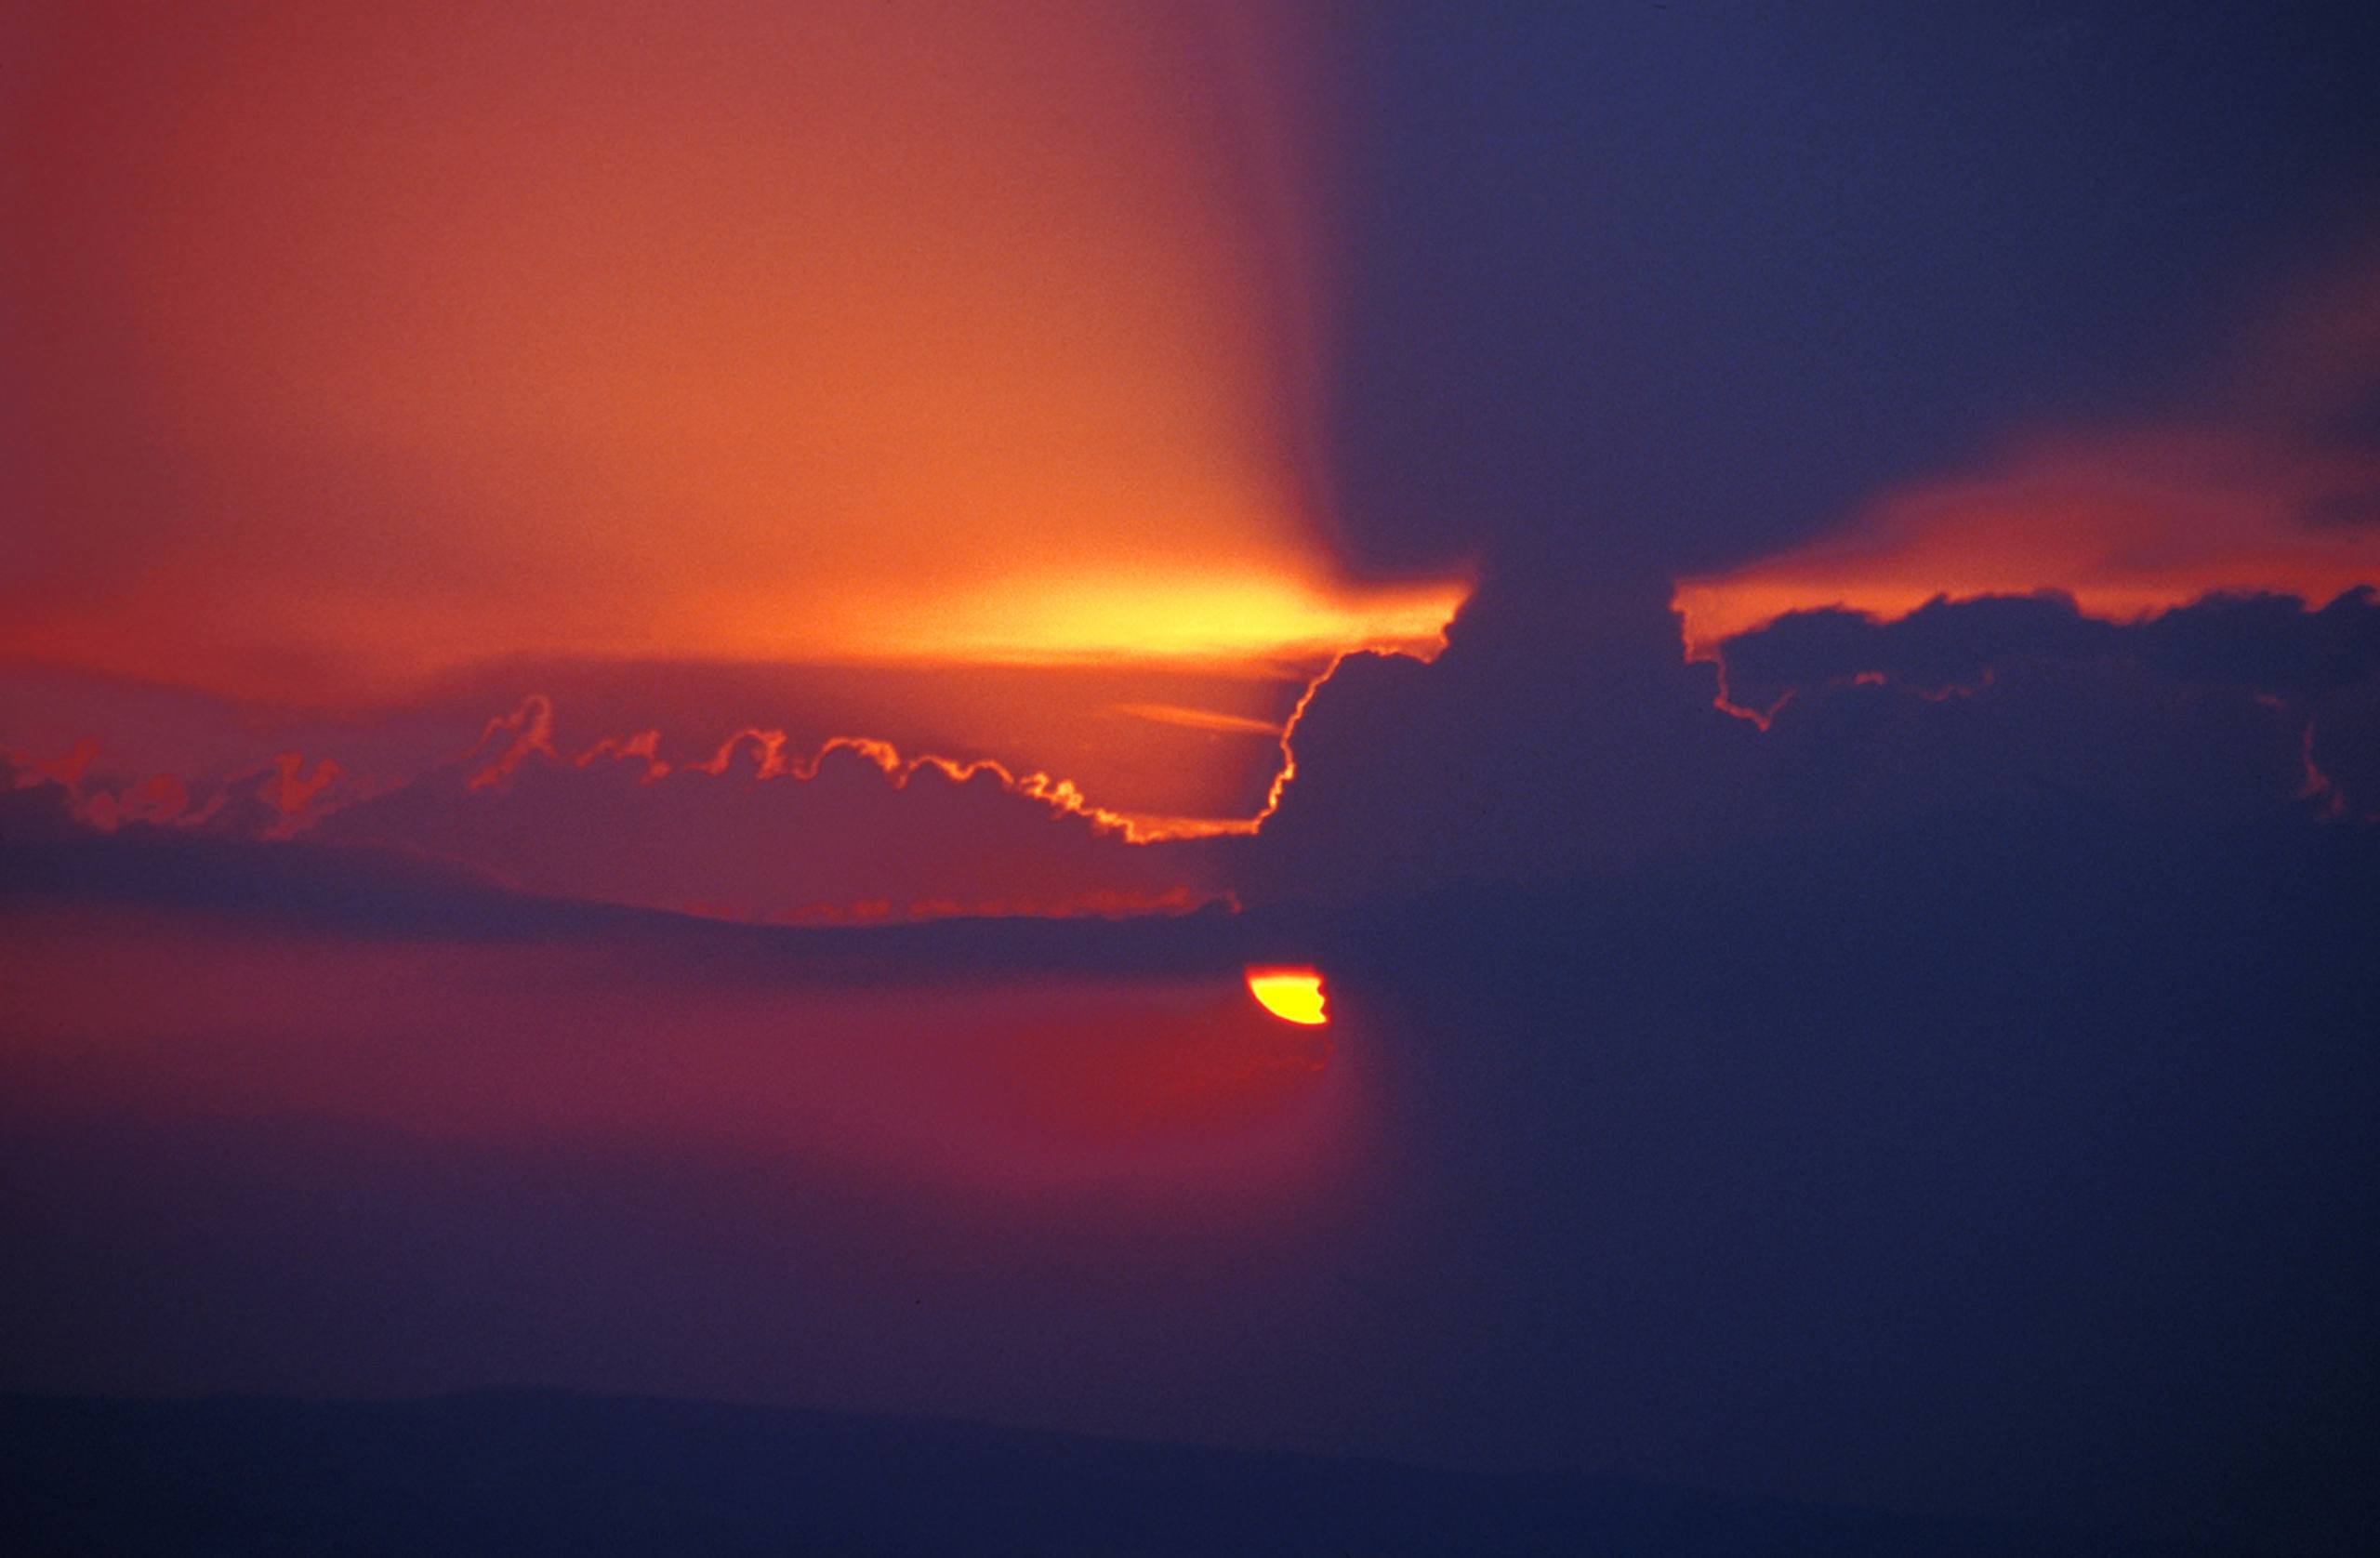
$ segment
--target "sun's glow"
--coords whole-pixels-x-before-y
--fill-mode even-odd
[[[911,657],[968,663],[1062,664],[1086,661],[1186,661],[1246,665],[1322,662],[1355,650],[1394,651],[1430,660],[1446,646],[1445,630],[1471,591],[1470,580],[1459,578],[1368,586],[1316,578],[1286,560],[1272,572],[1117,570],[1099,574],[1041,579],[1016,577],[865,600],[841,641],[853,657]],[[755,614],[758,622],[783,623],[782,611]],[[784,647],[756,640],[755,652]]]
[[[1254,998],[1276,1018],[1300,1025],[1323,1025],[1329,1021],[1320,975],[1310,967],[1252,967],[1246,971],[1247,985]]]
[[[277,0],[165,33],[96,0],[62,21],[24,165],[77,170],[41,189],[33,230],[89,245],[70,272],[26,267],[0,308],[44,323],[11,363],[58,420],[31,425],[11,502],[45,522],[33,565],[0,578],[0,653],[284,703],[391,697],[472,667],[522,659],[929,667],[1150,665],[1304,672],[1352,648],[1433,652],[1466,586],[1353,578],[1337,562],[1327,472],[1315,470],[1333,334],[1330,238],[1313,191],[1332,152],[1323,46],[1296,6],[1130,7],[1070,0],[921,9],[845,1],[692,0],[670,7],[598,7],[567,32],[449,0],[357,9]],[[137,384],[96,339],[139,339]]]

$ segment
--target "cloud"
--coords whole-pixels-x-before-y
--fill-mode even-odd
[[[80,823],[106,833],[134,823],[199,829],[242,837],[286,837],[304,828],[331,806],[374,792],[377,781],[350,781],[347,770],[334,759],[318,759],[309,771],[304,752],[282,751],[261,763],[251,760],[224,772],[187,776],[165,769],[147,772],[125,767],[99,739],[86,735],[54,757],[0,746],[0,771],[10,789],[51,788],[58,805]]]
[[[276,706],[77,672],[20,667],[1,675],[0,747],[18,784],[60,784],[80,820],[103,831],[138,821],[237,837],[296,837],[337,813],[410,789],[409,799],[340,822],[335,835],[365,830],[437,855],[469,844],[473,859],[509,861],[542,883],[557,878],[527,864],[583,797],[625,787],[609,822],[641,831],[671,815],[679,881],[661,859],[636,879],[575,869],[562,891],[634,892],[635,900],[743,916],[768,893],[733,830],[752,822],[796,877],[804,859],[835,858],[834,885],[774,911],[813,918],[880,919],[919,913],[1175,911],[1221,892],[1212,864],[1196,845],[1154,857],[1147,843],[1248,831],[1282,761],[1282,728],[1311,680],[1285,667],[1253,679],[1213,668],[1006,667],[998,670],[580,664],[490,667],[399,703],[349,709]],[[702,802],[712,792],[755,784],[780,798],[806,786],[822,835],[789,840],[785,815]],[[882,828],[924,827],[931,869]],[[565,697],[516,693],[530,675],[551,675]],[[509,686],[503,713],[488,719],[489,699]],[[697,846],[691,836],[706,825],[730,830]],[[430,821],[433,792],[454,815]],[[538,792],[535,805],[506,793],[522,786]]]
[[[1990,460],[1883,493],[1838,531],[1729,572],[1683,578],[1558,561],[1558,548],[1511,548],[1457,620],[1436,666],[1357,656],[1317,690],[1291,735],[1296,772],[1261,837],[1234,847],[1236,879],[1250,894],[1361,895],[1461,879],[1554,880],[1820,828],[1895,825],[1913,815],[2023,817],[2043,803],[2110,817],[2354,824],[2380,813],[2373,598],[2360,588],[2380,580],[2380,531],[2364,522],[2380,483],[2374,319],[2380,261],[2367,255],[2279,307],[2205,391],[2150,416],[2009,436]],[[1579,528],[1589,528],[1600,496],[1581,488]]]
[[[933,915],[1108,913],[1187,909],[1221,892],[1195,850],[1149,848],[1132,821],[1091,805],[1072,785],[1041,773],[1013,774],[996,762],[905,755],[880,740],[842,736],[800,752],[782,731],[748,729],[732,734],[706,758],[674,761],[661,757],[657,732],[602,739],[573,754],[555,746],[553,705],[537,695],[488,723],[480,742],[458,759],[383,795],[327,812],[312,830],[322,840],[401,848],[473,866],[536,894],[664,907],[739,919],[779,921],[896,918]]]
[[[2380,598],[2368,587],[2348,591],[2317,609],[2292,596],[2219,593],[2126,626],[2089,617],[2071,598],[2055,592],[1955,601],[1939,597],[1904,616],[1884,619],[1838,609],[1795,613],[1719,645],[1730,695],[1749,705],[1767,706],[1798,689],[1813,689],[1866,676],[1936,692],[1980,684],[1995,668],[2023,661],[2135,658],[2154,674],[2172,680],[2233,686],[2303,699],[2380,678]]]
[[[1232,844],[1232,880],[1251,898],[1408,891],[1452,880],[1554,881],[1652,861],[1690,859],[1756,838],[1896,825],[1911,816],[2018,816],[2045,804],[2114,818],[2362,825],[2380,812],[2380,601],[2359,590],[2315,610],[2292,598],[2216,596],[2128,627],[2093,619],[2062,596],[1934,602],[1892,622],[1834,610],[1797,614],[1726,643],[1721,662],[1686,660],[1658,582],[1639,585],[1538,579],[1511,589],[1490,580],[1437,664],[1355,656],[1319,688],[1291,734],[1296,772],[1261,836]]]
[[[332,758],[346,771],[330,799],[403,782],[482,739],[492,710],[514,710],[531,688],[549,699],[556,750],[576,755],[608,743],[651,739],[655,759],[675,764],[707,759],[729,734],[747,727],[784,732],[787,751],[814,751],[842,734],[863,734],[903,752],[991,759],[1013,775],[1043,772],[1072,783],[1092,805],[1170,827],[1248,818],[1262,807],[1280,761],[1280,729],[1329,658],[1311,664],[1160,666],[1144,662],[1022,666],[734,664],[678,661],[546,660],[480,665],[398,700],[360,704],[293,705],[238,698],[57,667],[0,666],[0,745],[27,763],[57,761],[83,748],[92,782],[115,789],[165,772],[200,794],[229,778],[260,772],[277,751]],[[1144,717],[1156,710],[1195,714],[1197,720]]]
[[[658,907],[737,919],[861,923],[933,916],[1178,913],[1228,895],[1199,837],[1227,824],[1119,813],[1096,804],[1070,781],[983,759],[907,753],[875,737],[834,736],[802,747],[782,729],[742,728],[706,748],[681,750],[654,729],[564,744],[554,702],[538,693],[482,724],[477,740],[438,760],[360,773],[335,757],[288,748],[211,773],[141,772],[90,736],[51,755],[0,748],[9,787],[101,834],[139,825],[221,839],[291,840],[393,850],[465,867],[537,895]],[[366,731],[359,744],[387,755]]]
[[[2046,784],[2057,772],[2089,792],[2202,810],[2307,802],[2322,816],[2369,818],[2380,812],[2380,772],[2369,760],[2380,693],[2380,599],[2361,588],[2315,610],[2288,596],[2216,596],[2125,626],[2094,620],[2062,596],[1933,602],[1903,618],[1883,622],[1839,611],[1792,614],[1722,647],[1729,699],[1765,711],[1771,731],[1799,762],[1831,768],[1863,793],[1921,784],[1936,798],[1972,788],[1981,775],[2027,773]],[[1949,751],[1915,758],[1938,733],[1962,728],[1970,773],[1955,773]],[[1942,770],[1928,780],[1910,772],[1912,764]]]
[[[1352,655],[1315,690],[1288,737],[1295,766],[1260,835],[1231,846],[1235,883],[1258,895],[1342,897],[1465,878],[1538,881],[1619,861],[1690,850],[1734,770],[1743,734],[1709,710],[1716,684],[1710,667],[1682,663],[1659,584],[1537,572],[1490,577],[1450,630],[1448,649],[1433,664],[1383,655]]]

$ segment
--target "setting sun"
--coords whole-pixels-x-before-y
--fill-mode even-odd
[[[1302,1025],[1322,1025],[1329,1022],[1320,975],[1311,968],[1256,967],[1247,970],[1247,984],[1251,994],[1269,1012],[1284,1021]]]

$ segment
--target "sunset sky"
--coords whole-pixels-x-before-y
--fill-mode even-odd
[[[1687,1487],[2278,1551],[2347,1551],[2380,1485],[2369,1314],[2380,1312],[2380,22],[2308,7],[1284,6],[1194,1],[33,4],[0,11],[0,1241],[13,1247],[0,1390],[87,1395],[405,1396],[500,1384],[842,1408]]]

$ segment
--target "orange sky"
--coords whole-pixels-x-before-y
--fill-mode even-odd
[[[1431,646],[1461,586],[1360,587],[1334,566],[1315,441],[1317,363],[1328,348],[1323,231],[1311,192],[1328,106],[1291,27],[1250,7],[1117,7],[1078,0],[930,7],[728,2],[674,6],[188,7],[94,3],[24,22],[29,70],[8,104],[22,177],[7,193],[10,231],[33,236],[6,280],[25,323],[13,374],[33,415],[10,457],[29,487],[31,568],[9,570],[0,651],[254,695],[336,700],[508,654],[800,661],[1313,660],[1360,643]]]

